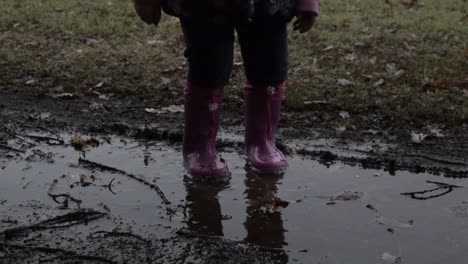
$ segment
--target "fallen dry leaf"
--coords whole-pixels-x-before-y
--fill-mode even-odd
[[[66,100],[70,100],[82,97],[84,97],[84,95],[83,93],[78,91],[79,92],[69,93],[63,93],[52,95],[53,98]]]
[[[350,118],[350,114],[349,113],[345,111],[341,111],[339,114],[341,118],[346,119]]]
[[[164,44],[165,42],[161,40],[149,40],[148,39],[147,44],[152,46],[155,45],[160,44]]]
[[[349,54],[345,56],[345,60],[350,61],[355,61],[357,57],[354,53],[350,53],[352,54]]]
[[[148,113],[155,113],[159,114],[160,110],[153,108],[145,108],[144,111]]]
[[[72,138],[71,143],[71,145],[78,151],[82,151],[87,147],[97,147],[101,144],[100,143],[97,139],[93,138],[85,139],[78,135],[76,135]]]
[[[104,82],[99,82],[99,83],[93,86],[92,88],[94,89],[104,87],[102,86],[106,83]]]
[[[31,85],[37,82],[37,80],[35,79],[31,79],[29,80],[24,84],[28,85]]]
[[[51,115],[51,113],[49,112],[45,112],[41,113],[35,113],[30,115],[31,118],[39,120],[43,120],[48,119]]]
[[[384,79],[380,79],[378,80],[375,82],[374,82],[373,86],[376,87],[382,86],[385,82],[385,80]]]
[[[344,201],[352,201],[357,200],[363,197],[365,195],[361,192],[353,192],[347,191],[342,194],[335,197],[333,200]]]
[[[355,130],[356,128],[357,127],[353,124],[349,122],[345,124],[336,128],[337,132],[341,132],[340,133],[350,130]]]
[[[420,143],[426,139],[428,135],[423,133],[419,133],[413,132],[411,134],[411,140],[416,143]]]
[[[153,108],[145,108],[144,111],[148,113],[157,114],[161,114],[170,112],[171,113],[183,113],[184,111],[184,105],[172,105],[170,106],[157,109]]]
[[[80,184],[82,187],[86,187],[92,185],[96,179],[94,175],[89,175],[91,176],[85,175],[80,175]]]
[[[448,84],[449,83],[448,80],[444,79],[439,79],[435,80],[427,80],[423,82],[423,86],[427,88],[440,88]]]
[[[447,134],[444,133],[442,129],[434,127],[429,129],[430,133],[430,136],[438,138],[443,138],[447,137]]]
[[[353,82],[346,79],[337,79],[337,84],[343,86],[349,86],[354,84]]]

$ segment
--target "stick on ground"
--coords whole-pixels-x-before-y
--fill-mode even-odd
[[[109,172],[118,173],[128,177],[141,183],[149,187],[155,191],[159,195],[162,200],[164,204],[168,205],[172,203],[167,199],[167,198],[163,191],[156,185],[145,180],[135,175],[131,174],[119,169],[105,165],[95,162],[80,158],[79,160],[79,164],[89,168],[94,168]]]

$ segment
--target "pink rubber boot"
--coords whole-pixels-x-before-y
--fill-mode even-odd
[[[288,168],[288,164],[284,155],[276,146],[275,141],[275,135],[279,122],[282,102],[284,99],[284,93],[286,87],[284,83],[277,86],[254,86],[247,81],[244,88],[245,118],[245,146],[247,159],[252,169],[263,174],[278,174],[282,173]]]
[[[216,138],[219,125],[223,89],[210,89],[196,86],[188,82],[184,91],[185,101],[185,121],[183,149],[184,165],[189,175],[198,178],[202,177],[217,180],[224,180],[229,178],[230,173],[224,160],[221,158],[216,149]]]

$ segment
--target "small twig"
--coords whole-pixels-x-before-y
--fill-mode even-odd
[[[437,185],[443,187],[461,188],[463,187],[461,186],[459,186],[445,183],[441,182],[433,181],[425,181],[428,183]]]
[[[62,254],[62,256],[58,256],[55,258],[53,258],[46,261],[52,261],[56,259],[62,259],[66,258],[70,259],[76,259],[101,262],[103,263],[116,264],[118,263],[108,259],[102,257],[96,256],[81,255],[76,252],[57,248],[37,247],[32,247],[21,245],[17,245],[2,243],[0,243],[0,247],[1,246],[5,248],[12,248],[20,250],[38,251],[41,252],[51,254]]]
[[[64,145],[65,143],[65,141],[61,139],[54,138],[45,136],[27,135],[22,135],[25,137],[33,139],[39,141],[45,141],[47,144],[52,145]],[[57,142],[55,143],[50,143],[52,142]]]
[[[121,174],[137,181],[149,187],[155,191],[159,195],[162,200],[164,204],[168,205],[172,203],[167,199],[167,198],[163,191],[156,185],[145,180],[135,175],[131,174],[119,169],[98,163],[84,159],[80,158],[78,163],[88,167],[97,168],[104,171],[107,171]]]
[[[57,137],[58,140],[60,137],[60,135],[56,132],[51,129],[45,127],[40,125],[35,125],[33,126],[23,123],[22,126],[25,127],[32,129],[38,129],[43,130],[50,133],[51,134]]]
[[[441,187],[438,188],[421,192],[406,193],[402,193],[402,195],[409,196],[413,199],[420,200],[427,200],[440,197],[449,193],[453,191],[453,188]],[[426,194],[430,192],[434,192],[442,189],[446,189],[446,191],[439,194],[427,196],[425,197],[424,197],[420,195]]]
[[[18,133],[17,133],[13,131],[8,127],[0,120],[0,126],[3,127],[4,131],[12,137],[16,138],[25,143],[30,145],[31,146],[35,146],[35,144],[24,139],[19,136]]]
[[[115,195],[116,194],[112,189],[112,184],[115,180],[115,178],[113,178],[108,185],[109,186],[107,186],[110,192]]]
[[[0,221],[1,223],[12,224],[16,224],[19,222],[16,220],[12,220],[6,219],[8,220],[2,220]]]
[[[1,245],[1,249],[5,252],[7,256],[11,256],[11,254],[8,250],[4,245]]]
[[[76,203],[79,209],[82,202],[81,200],[75,198],[68,194],[53,194],[52,192],[58,182],[59,181],[55,179],[49,188],[48,192],[48,196],[49,196],[58,204],[62,204],[62,206],[64,209],[68,208],[68,202],[69,200]],[[63,197],[66,199],[62,202],[61,202],[57,199],[61,197]]]
[[[72,201],[76,203],[78,208],[79,209],[82,202],[81,200],[75,198],[68,194],[54,194],[48,193],[49,196],[58,204],[62,204],[64,210],[68,208],[68,201]],[[61,197],[65,198],[64,202],[60,202],[58,199],[58,198],[62,198]]]
[[[108,214],[100,212],[94,211],[77,211],[71,213],[56,217],[34,224],[27,226],[20,226],[5,230],[2,232],[0,234],[4,234],[6,239],[10,239],[19,234],[28,231],[38,231],[42,230],[51,229],[65,228],[81,224],[86,224],[92,221],[97,220],[107,215]]]
[[[11,147],[6,145],[0,144],[0,148],[2,148],[10,151],[22,153],[25,153],[25,151],[15,148]]]
[[[401,193],[401,195],[408,196],[409,196],[413,199],[420,200],[427,200],[443,196],[451,192],[456,188],[463,188],[460,186],[452,185],[440,182],[431,181],[427,181],[427,183],[436,184],[434,185],[440,186],[439,187],[432,189],[421,191],[411,192]],[[441,193],[427,196],[422,196],[429,193],[433,193],[440,190],[447,190]]]

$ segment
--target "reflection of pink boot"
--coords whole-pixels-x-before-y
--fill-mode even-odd
[[[205,177],[228,178],[230,173],[224,160],[221,158],[216,149],[216,139],[220,116],[223,89],[211,89],[200,87],[187,83],[184,93],[185,97],[185,124],[183,150],[184,164],[188,174],[194,177]]]
[[[275,145],[275,135],[279,122],[282,102],[284,98],[285,87],[284,83],[275,87],[272,86],[268,87],[254,86],[247,81],[244,88],[245,114],[245,143],[247,159],[253,169],[261,173],[282,173],[288,168],[288,164],[284,155]]]

